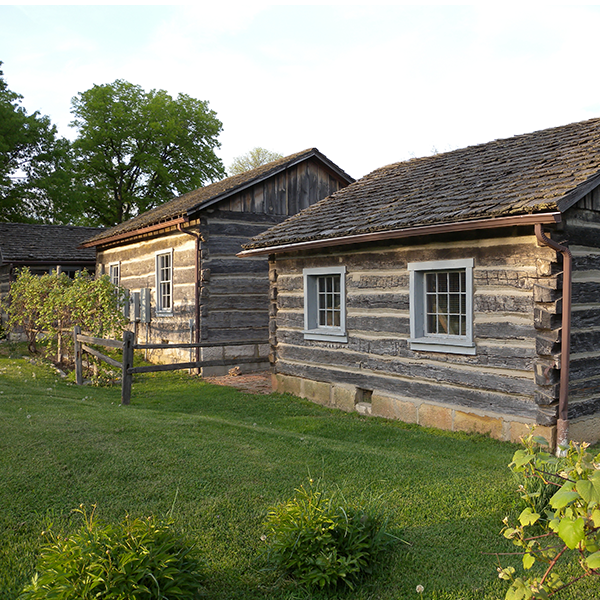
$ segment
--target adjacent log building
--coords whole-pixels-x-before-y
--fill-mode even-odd
[[[252,240],[240,255],[250,258],[270,256],[271,303],[270,342],[275,388],[331,406],[457,431],[476,431],[515,442],[531,423],[553,444],[568,439],[595,441],[600,438],[600,118],[383,167]]]
[[[314,148],[272,162],[242,174],[233,176],[183,195],[88,240],[83,246],[97,249],[97,272],[108,273],[113,281],[130,290],[132,299],[130,317],[139,341],[154,343],[225,342],[225,347],[203,349],[201,359],[231,359],[244,371],[268,367],[269,284],[267,259],[241,260],[236,255],[250,238],[351,183],[353,179]],[[195,360],[188,350],[152,351],[149,358],[160,362]],[[203,375],[226,372],[230,367],[203,369]],[[239,342],[256,342],[248,346]]]
[[[54,271],[60,271],[72,276],[78,271],[84,270],[93,273],[95,268],[95,253],[93,249],[82,249],[77,247],[85,240],[103,230],[98,228],[43,224],[13,223],[0,223],[0,301],[6,298],[10,290],[11,283],[17,275],[19,269],[28,268],[33,274],[40,275]]]

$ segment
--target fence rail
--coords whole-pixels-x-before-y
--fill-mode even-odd
[[[79,386],[83,384],[83,373],[82,352],[84,351],[109,364],[122,370],[122,393],[121,404],[126,405],[130,403],[133,374],[142,373],[157,372],[217,366],[225,366],[257,362],[257,357],[244,357],[225,359],[214,359],[189,362],[133,367],[133,354],[135,349],[178,349],[211,348],[229,346],[238,346],[264,344],[264,340],[251,340],[231,342],[210,342],[163,344],[136,344],[133,332],[125,331],[123,335],[123,341],[93,337],[81,333],[80,326],[75,326],[73,334],[74,338],[75,354],[76,382]],[[122,350],[122,362],[117,361],[86,344],[92,344]]]

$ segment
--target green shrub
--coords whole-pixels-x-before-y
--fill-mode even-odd
[[[587,577],[600,575],[600,454],[595,456],[587,451],[589,444],[569,442],[565,457],[558,459],[545,450],[546,440],[531,433],[523,439],[524,448],[516,451],[509,467],[516,473],[522,473],[527,477],[540,479],[544,485],[544,493],[553,490],[543,513],[538,511],[541,497],[534,494],[522,494],[522,498],[529,504],[518,517],[517,522],[511,525],[508,518],[504,519],[503,535],[521,549],[523,570],[527,573],[520,577],[514,567],[499,568],[499,577],[511,583],[506,593],[506,600],[534,600],[547,598],[578,581]],[[576,560],[578,564],[574,573],[563,582],[555,569],[558,564]]]
[[[84,510],[80,510],[85,520],[84,526],[73,535],[66,537],[50,532],[43,533],[48,540],[42,550],[38,563],[38,572],[19,597],[24,600],[89,600],[93,599],[112,600],[164,600],[191,599],[197,597],[200,583],[199,561],[191,555],[191,546],[172,530],[172,521],[161,521],[152,517],[144,519],[127,519],[119,524],[102,524],[94,516],[94,512],[88,517]]]
[[[371,573],[379,555],[392,541],[392,536],[386,532],[385,521],[379,516],[370,514],[363,508],[348,505],[339,494],[328,494],[309,480],[308,487],[301,486],[293,499],[272,509],[267,516],[268,532],[266,537],[269,558],[277,568],[295,578],[299,583],[311,587],[332,587],[342,582],[352,589],[361,576]]]

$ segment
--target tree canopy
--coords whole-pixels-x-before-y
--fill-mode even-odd
[[[72,212],[70,207],[73,197],[70,191],[70,145],[67,139],[57,137],[56,127],[52,125],[49,118],[36,112],[28,115],[22,104],[22,96],[10,90],[0,69],[0,221],[20,222],[35,221],[55,222],[60,223],[69,220],[68,214]]]
[[[265,149],[260,147],[256,147],[247,153],[234,159],[229,167],[228,171],[229,175],[236,175],[258,167],[275,160],[283,158],[283,155]]]
[[[78,192],[82,200],[82,210],[88,223],[110,226],[117,224],[183,193],[193,190],[224,175],[224,167],[214,151],[220,146],[217,138],[223,126],[206,102],[181,94],[174,99],[164,90],[144,91],[141,87],[122,80],[117,80],[111,84],[97,85],[73,98],[71,112],[75,116],[71,124],[78,130],[78,136],[73,143],[75,176]]]

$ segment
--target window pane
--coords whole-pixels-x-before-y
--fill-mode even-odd
[[[318,291],[317,298],[317,322],[319,327],[339,327],[341,322],[340,308],[341,306],[341,295],[340,291],[341,283],[341,279],[339,275],[333,275],[331,276],[319,276],[317,279],[317,287]]]
[[[437,324],[438,329],[437,333],[442,334],[446,334],[448,333],[447,326],[447,319],[446,315],[438,315]]]
[[[429,313],[435,313],[437,310],[437,301],[436,303],[437,298],[435,294],[430,294],[428,295],[427,296],[427,303],[426,312]]]
[[[434,274],[426,274],[426,291],[429,292],[435,292],[436,290],[436,275]]]
[[[460,331],[459,316],[457,315],[450,315],[449,320],[449,331],[448,333],[452,335],[460,335]]]
[[[460,295],[458,294],[450,294],[449,299],[449,312],[452,314],[459,314],[460,312]]]
[[[460,290],[460,274],[457,272],[452,272],[448,274],[449,282],[449,291],[452,292],[459,292]]]
[[[437,317],[435,314],[431,314],[427,316],[427,333],[432,334],[436,334],[437,332]]]
[[[438,297],[438,311],[441,312],[446,313],[448,309],[448,296],[445,294],[440,294]]]
[[[448,284],[447,273],[438,273],[437,276],[438,291],[445,292],[448,290]]]
[[[466,316],[467,311],[466,292],[466,271],[453,270],[445,272],[439,271],[424,274],[425,282],[425,330],[426,335],[438,335],[461,336],[466,335]]]

